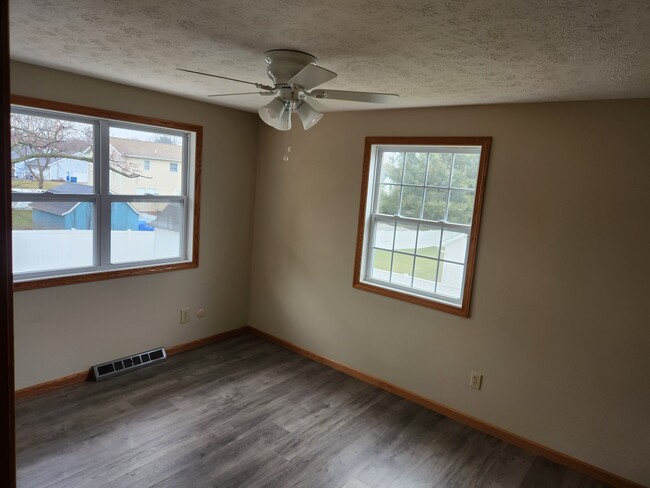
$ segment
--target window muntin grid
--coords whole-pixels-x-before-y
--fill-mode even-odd
[[[367,221],[369,239],[366,243],[364,281],[459,307],[463,300],[473,213],[481,158],[481,146],[431,146],[415,147],[375,146],[374,184]]]

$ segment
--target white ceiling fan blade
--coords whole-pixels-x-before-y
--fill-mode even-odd
[[[239,92],[237,93],[218,94],[206,95],[209,97],[219,97],[226,96],[245,95],[259,94],[262,92]]]
[[[308,101],[309,105],[313,106],[312,107],[320,112],[326,112],[328,109],[325,105],[317,101],[318,100],[314,97],[310,97]]]
[[[288,84],[293,85],[298,85],[306,89],[310,89],[326,82],[336,77],[338,74],[314,64],[309,64],[288,81]]]
[[[180,68],[176,68],[177,70],[190,73],[222,79],[253,85],[260,89],[267,90],[271,90],[274,88],[269,86],[253,82],[217,75],[201,72]]]
[[[320,99],[325,99],[340,100],[373,103],[389,103],[400,95],[395,94],[366,92],[348,91],[339,90],[317,89],[305,94]]]

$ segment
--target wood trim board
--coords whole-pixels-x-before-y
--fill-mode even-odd
[[[9,10],[8,1],[1,1],[0,6],[0,87],[0,144],[1,150],[0,159],[3,168],[0,180],[0,221],[2,228],[0,248],[0,323],[0,393],[0,486],[12,488],[16,485],[15,440],[14,389],[14,358],[13,313],[11,223],[11,208],[10,119]]]
[[[558,451],[466,414],[396,385],[355,369],[290,342],[250,326],[239,328],[167,348],[167,354],[170,356],[246,334],[250,334],[367,383],[382,389],[452,419],[569,468],[618,488],[645,488],[644,486]],[[81,372],[16,391],[16,399],[24,399],[87,380],[90,376],[89,372]]]
[[[60,378],[21,389],[15,391],[15,398],[21,400],[39,395],[68,386],[86,381],[92,379],[92,372],[89,370],[76,373]],[[185,343],[168,347],[166,349],[167,356],[171,356],[217,342],[222,341],[251,332],[247,326],[246,326]]]
[[[394,394],[464,424],[571,469],[611,485],[616,488],[644,488],[643,486],[600,468],[548,447],[466,414],[384,380],[367,374],[285,340],[255,328],[247,327],[248,331],[255,336],[325,365],[350,376]]]
[[[469,317],[470,311],[470,304],[480,225],[492,137],[366,137],[365,142],[357,234],[353,282],[353,287],[362,290],[370,292],[464,317]],[[364,249],[365,233],[367,225],[366,220],[372,158],[372,147],[381,145],[408,146],[481,146],[479,170],[477,177],[472,220],[465,266],[462,305],[458,307],[422,296],[418,296],[394,289],[362,281],[362,265]]]
[[[222,341],[249,333],[250,333],[248,325],[243,327],[220,333],[200,339],[174,346],[166,348],[167,355],[171,356],[194,349],[208,345],[213,343]]]
[[[203,137],[203,127],[199,125],[125,113],[72,104],[16,95],[11,95],[10,100],[11,104],[21,106],[107,119],[148,125],[188,131],[196,134],[194,177],[192,236],[192,260],[187,262],[148,266],[115,270],[91,272],[82,274],[15,282],[12,288],[16,292],[51,287],[83,283],[135,276],[147,275],[157,273],[195,268],[199,266],[200,207]],[[7,164],[7,169],[12,166]],[[11,181],[10,176],[7,181]]]

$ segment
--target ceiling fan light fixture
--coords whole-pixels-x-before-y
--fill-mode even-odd
[[[282,131],[289,131],[291,128],[291,121],[292,109],[290,103],[286,103],[282,112],[280,116],[275,122],[273,126],[275,128]]]
[[[301,119],[304,129],[307,130],[317,124],[323,116],[323,114],[314,108],[308,103],[304,100],[297,109],[296,111]]]
[[[291,129],[291,104],[284,101],[277,97],[266,105],[258,108],[258,113],[263,122],[276,129],[283,131],[287,131]]]
[[[274,127],[282,115],[285,109],[285,104],[280,98],[275,98],[266,105],[258,108],[258,113],[261,119],[267,124]]]
[[[397,94],[323,89],[313,89],[333,79],[337,76],[334,72],[319,66],[315,57],[310,54],[294,50],[276,49],[265,52],[265,60],[268,65],[267,74],[274,84],[268,85],[234,78],[181,68],[176,68],[187,73],[202,75],[255,86],[260,92],[243,92],[209,95],[211,97],[256,94],[274,97],[272,101],[258,109],[258,113],[263,122],[277,130],[286,131],[291,129],[291,119],[293,110],[297,112],[306,131],[318,123],[323,116],[315,99],[327,99],[371,103],[389,103],[396,98]],[[311,103],[304,101],[309,96]]]

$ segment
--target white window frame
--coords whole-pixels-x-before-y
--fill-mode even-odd
[[[468,317],[471,289],[476,258],[477,242],[491,138],[393,138],[389,137],[375,138],[366,138],[366,145],[360,213],[353,287],[463,316]],[[465,266],[462,276],[460,299],[445,294],[414,288],[416,257],[411,272],[411,287],[390,281],[395,254],[412,255],[396,251],[394,241],[392,249],[385,249],[392,254],[388,281],[373,277],[372,260],[375,238],[374,232],[379,222],[387,222],[394,226],[394,240],[398,224],[411,224],[419,231],[421,224],[440,228],[440,241],[436,263],[447,263]],[[399,206],[404,188],[412,187],[423,188],[422,202],[419,218],[400,216],[400,209],[396,215],[378,213],[382,152],[417,153],[432,153],[436,152],[453,153],[452,168],[455,154],[465,154],[474,152],[479,154],[479,170],[475,189],[452,188],[451,183],[453,168],[447,186],[426,186],[426,179],[424,185],[404,184],[405,162],[402,163],[402,180],[396,184],[400,189]],[[435,221],[423,218],[426,188],[437,188],[447,190],[447,200],[446,213],[448,213],[451,190],[475,190],[472,220],[470,224],[448,223],[447,218]],[[445,230],[468,234],[464,262],[447,259],[441,259],[442,241]],[[417,255],[418,237],[416,233],[414,256]],[[438,286],[437,276],[434,285]],[[438,265],[436,273],[441,272]]]
[[[198,267],[198,204],[200,183],[197,177],[200,172],[200,156],[196,149],[201,147],[202,128],[198,126],[131,115],[23,97],[12,97],[11,112],[93,124],[94,128],[93,175],[93,194],[12,193],[12,202],[62,201],[89,202],[93,204],[94,212],[93,247],[94,265],[85,267],[14,274],[14,287],[15,291],[166,271]],[[183,152],[182,161],[178,163],[181,174],[181,195],[126,195],[110,193],[110,174],[109,161],[111,128],[124,128],[158,133],[181,137],[183,142]],[[156,202],[177,203],[182,205],[184,222],[181,228],[179,256],[165,259],[144,260],[121,263],[111,263],[110,241],[111,237],[111,204],[117,202]]]

